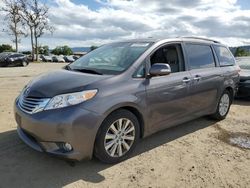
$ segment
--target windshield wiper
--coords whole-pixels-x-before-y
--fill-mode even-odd
[[[103,74],[95,70],[91,69],[87,69],[83,68],[84,69],[71,69],[71,70],[85,73],[95,74],[99,75],[103,75]]]

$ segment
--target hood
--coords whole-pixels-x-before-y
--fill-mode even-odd
[[[250,70],[246,69],[241,69],[240,74],[240,79],[241,81],[250,80]]]
[[[56,95],[67,93],[76,92],[84,90],[86,86],[97,81],[106,79],[107,78],[111,76],[109,75],[98,75],[82,73],[73,71],[64,70],[60,70],[58,71],[51,72],[49,73],[43,74],[37,77],[30,82],[27,87],[28,89],[26,96],[33,97],[46,98],[50,98],[55,96]]]

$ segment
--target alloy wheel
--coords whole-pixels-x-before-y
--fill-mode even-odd
[[[228,94],[226,93],[224,93],[220,100],[219,107],[219,112],[221,116],[227,115],[226,114],[228,111],[230,104],[230,98]]]
[[[111,124],[106,133],[104,141],[104,145],[105,149],[109,156],[114,157],[120,157],[122,156],[129,151],[132,146],[135,139],[135,127],[133,123],[128,119],[124,118],[120,118],[113,123]]]

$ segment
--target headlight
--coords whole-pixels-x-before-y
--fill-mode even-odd
[[[90,90],[79,92],[66,94],[58,95],[54,97],[49,101],[47,105],[44,109],[45,110],[47,110],[61,108],[69,106],[78,104],[88,100],[92,98],[96,95],[97,91],[96,89],[94,90]]]

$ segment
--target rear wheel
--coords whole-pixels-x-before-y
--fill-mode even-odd
[[[126,159],[133,150],[138,142],[139,136],[139,123],[135,115],[129,111],[125,110],[119,110],[114,112],[105,119],[98,132],[95,145],[95,156],[100,160],[106,163],[116,163]]]
[[[229,111],[232,101],[232,97],[229,91],[227,90],[225,90],[221,96],[218,104],[217,107],[216,113],[212,115],[213,118],[219,120],[225,119],[225,118],[227,115]]]

